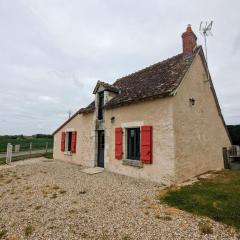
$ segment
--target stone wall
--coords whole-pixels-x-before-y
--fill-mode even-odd
[[[218,112],[215,100],[208,81],[206,72],[203,66],[202,61],[199,55],[197,55],[194,60],[189,70],[178,89],[175,97],[174,98],[174,125],[176,154],[176,177],[179,182],[186,180],[193,176],[212,170],[223,168],[223,163],[222,148],[230,146],[230,142],[221,119]],[[195,103],[193,106],[189,100],[191,98],[195,99]]]
[[[75,117],[60,130],[54,135],[54,150],[53,148],[54,159],[58,159],[78,164],[85,166],[93,167],[95,164],[95,154],[96,156],[95,147],[96,149],[95,142],[96,144],[95,137],[96,137],[95,126],[94,114],[90,113],[88,114],[79,114]],[[61,152],[61,133],[67,129],[71,129],[73,131],[77,131],[77,138],[76,153],[71,155],[66,154],[68,153]]]
[[[174,182],[174,146],[173,123],[173,116],[172,107],[173,97],[160,99],[142,102],[107,110],[105,113],[105,143],[106,141],[105,150],[105,166],[107,170],[117,173],[133,177],[145,179],[161,183],[169,184]],[[139,127],[145,125],[151,125],[153,128],[153,164],[143,164],[142,168],[132,166],[124,165],[123,160],[115,160],[115,128],[122,127],[123,129],[129,127]],[[126,158],[126,133],[124,130],[123,139],[123,158]],[[116,117],[114,123],[110,122],[112,117]]]

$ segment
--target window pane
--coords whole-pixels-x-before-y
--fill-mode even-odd
[[[68,151],[71,151],[72,139],[72,132],[68,132]]]
[[[103,113],[104,99],[104,92],[100,92],[98,95],[99,99],[98,104],[98,119],[101,120],[103,119]]]
[[[127,130],[127,157],[128,159],[139,160],[140,158],[140,128],[132,128]]]

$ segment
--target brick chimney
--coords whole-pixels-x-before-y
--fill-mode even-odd
[[[190,24],[189,23],[186,30],[182,35],[183,50],[183,54],[186,55],[190,55],[193,53],[195,46],[196,48],[197,42],[197,38],[194,32],[193,32]]]

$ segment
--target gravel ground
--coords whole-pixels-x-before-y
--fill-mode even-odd
[[[0,166],[0,239],[16,240],[21,239],[68,239],[96,239],[100,240],[115,239],[127,240],[138,239],[165,239],[240,239],[236,231],[232,228],[205,218],[195,216],[160,203],[156,197],[161,186],[152,183],[106,172],[94,175],[90,175],[80,172],[81,167],[79,166],[58,161],[50,161],[42,158],[19,162],[10,167],[6,166]],[[199,228],[200,222],[206,222],[213,230],[213,234],[202,234]]]

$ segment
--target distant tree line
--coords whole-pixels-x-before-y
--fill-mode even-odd
[[[240,145],[240,125],[228,125],[227,127],[232,140],[232,144],[235,145]]]
[[[30,136],[22,135],[22,134],[20,135],[0,135],[0,140],[1,138],[4,139],[2,138],[7,139],[5,138],[12,139],[22,139],[37,138],[47,138],[52,139],[53,137],[52,135],[48,134],[37,134]]]
[[[53,136],[49,134],[36,134],[34,135],[33,136],[33,137],[38,138],[53,138]]]

